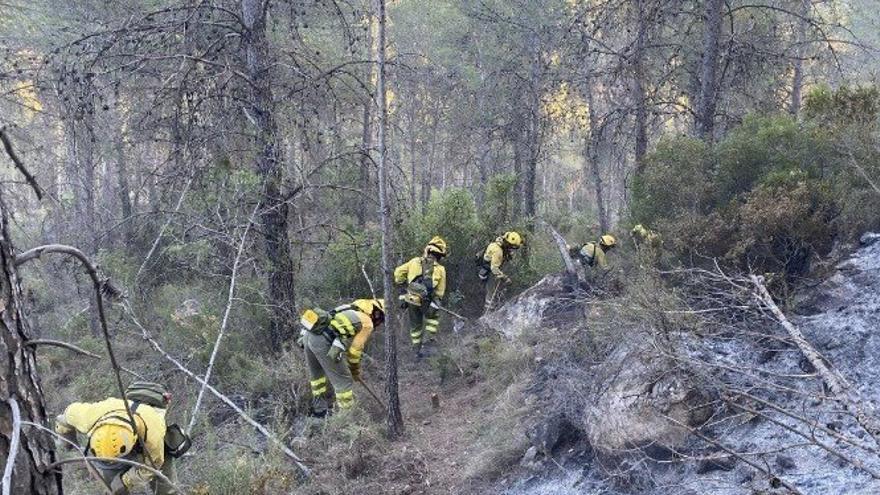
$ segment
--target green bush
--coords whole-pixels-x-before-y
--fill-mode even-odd
[[[646,223],[661,231],[666,248],[683,259],[700,260],[696,255],[718,258],[737,268],[782,274],[785,281],[807,272],[812,256],[827,254],[844,226],[839,219],[840,213],[851,199],[842,191],[850,186],[852,174],[847,172],[834,146],[830,131],[814,122],[799,123],[789,116],[752,116],[713,147],[690,138],[683,137],[664,140],[648,158],[645,171],[635,180],[631,215],[634,223]],[[861,217],[870,217],[862,210]]]

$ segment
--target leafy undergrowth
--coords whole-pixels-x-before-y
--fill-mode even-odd
[[[313,476],[303,481],[286,457],[230,410],[212,398],[207,398],[200,421],[196,422],[194,447],[178,465],[179,481],[188,493],[199,495],[263,495],[287,493],[322,494],[391,494],[482,493],[513,467],[528,445],[521,424],[531,409],[524,390],[530,368],[530,354],[515,343],[493,334],[478,333],[472,328],[459,334],[443,333],[429,356],[418,360],[407,347],[400,350],[400,398],[407,433],[397,441],[387,440],[384,410],[357,385],[358,407],[323,420],[303,416],[309,401],[304,387],[305,373],[296,351],[277,359],[250,363],[249,380],[260,382],[259,393],[253,395],[242,378],[234,388],[222,382],[217,386],[257,419],[287,440],[288,445],[312,468]],[[98,400],[116,390],[110,373],[95,373],[88,376],[71,369],[61,350],[51,350],[43,361],[45,386],[51,393],[50,414],[60,413],[66,403],[75,400]],[[152,371],[160,369],[177,393],[176,406],[169,411],[170,421],[186,425],[197,389],[167,368],[151,352],[134,352],[138,341],[120,338],[117,347],[126,367]],[[95,493],[98,487],[83,469],[68,469],[65,478],[66,493],[79,494]],[[383,396],[381,349],[372,348],[374,359],[366,360],[364,378],[375,391]],[[96,343],[88,348],[100,353]],[[435,409],[434,395],[440,402]]]

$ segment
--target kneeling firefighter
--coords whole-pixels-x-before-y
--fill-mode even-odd
[[[385,308],[383,299],[358,299],[350,304],[340,306],[329,312],[316,308],[306,310],[301,317],[302,329],[297,343],[304,349],[310,376],[310,385],[313,398],[311,414],[318,417],[324,417],[332,407],[329,398],[328,380],[335,394],[336,402],[340,409],[350,409],[354,403],[353,381],[360,380],[360,367],[363,351],[374,329],[384,322]]]
[[[170,485],[152,471],[117,461],[126,460],[149,466],[161,473],[175,485],[177,480],[173,459],[184,454],[190,446],[190,440],[176,424],[166,425],[166,412],[171,396],[161,385],[147,382],[133,382],[124,393],[130,409],[126,412],[126,402],[118,398],[110,398],[94,403],[79,402],[70,404],[56,419],[55,431],[72,444],[77,444],[77,433],[86,436],[85,448],[87,455],[103,459],[92,463],[114,495],[126,495],[132,490],[149,483],[152,493],[159,495],[174,495],[178,493],[174,485]],[[133,428],[131,417],[136,424]]]
[[[422,355],[423,333],[427,332],[427,338],[431,341],[436,336],[439,326],[439,318],[438,314],[440,303],[446,292],[446,272],[445,267],[439,263],[448,253],[446,241],[439,236],[435,236],[424,249],[422,256],[413,258],[407,262],[397,267],[394,272],[394,282],[398,285],[406,285],[406,294],[400,296],[402,306],[408,309],[411,342],[419,357]]]
[[[519,249],[523,244],[522,236],[518,232],[508,231],[487,245],[485,249],[477,254],[477,262],[479,266],[478,276],[482,282],[485,293],[485,300],[484,311],[491,311],[501,284],[510,282],[510,278],[500,269],[513,255],[513,251]],[[490,284],[490,275],[493,279]]]

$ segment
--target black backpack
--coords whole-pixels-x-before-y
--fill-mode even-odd
[[[129,385],[125,392],[126,399],[132,402],[132,413],[134,414],[141,403],[152,407],[163,409],[167,408],[167,399],[171,396],[163,385],[152,382],[146,382],[136,381]],[[175,458],[181,457],[188,451],[192,444],[191,439],[178,424],[171,424],[166,426],[166,431],[164,439],[166,453]]]

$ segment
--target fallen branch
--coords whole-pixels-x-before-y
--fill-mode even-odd
[[[880,473],[867,466],[857,458],[851,457],[818,439],[815,434],[809,435],[796,428],[789,425],[769,415],[735,401],[728,398],[723,398],[725,402],[735,408],[764,419],[788,431],[809,441],[811,445],[816,446],[854,466],[868,474],[875,479],[880,479]]]
[[[876,443],[880,444],[880,425],[871,404],[862,398],[855,389],[848,384],[844,377],[827,365],[825,359],[819,353],[806,339],[797,327],[789,321],[785,315],[775,303],[763,282],[763,277],[751,275],[750,278],[755,288],[755,295],[770,311],[787,332],[805,357],[817,371],[835,399],[842,403],[845,408],[853,413],[858,424],[873,438]]]
[[[244,248],[252,224],[257,211],[258,206],[254,210],[242,235],[233,265],[228,292],[227,302],[219,331],[213,347],[208,366],[205,374],[204,383],[209,383],[220,344],[227,328],[229,317],[233,303],[238,271]],[[187,431],[191,432],[193,430],[198,412],[202,401],[205,389],[204,384],[200,389],[193,409]]]
[[[176,359],[165,351],[156,340],[152,338],[147,330],[137,319],[129,304],[125,300],[121,303],[123,308],[128,314],[133,323],[141,330],[143,339],[147,341],[153,348],[182,372],[202,385],[239,415],[243,419],[269,440],[276,444],[284,454],[290,458],[300,470],[304,476],[308,477],[311,471],[296,454],[279,439],[273,435],[262,425],[252,418],[233,402],[232,400],[202,379],[183,365]]]
[[[69,343],[61,341],[49,339],[33,339],[25,342],[25,346],[39,346],[41,345],[58,347],[63,348],[82,355],[96,359],[102,359],[102,356],[91,352]],[[121,370],[141,380],[146,380],[143,376],[131,370],[124,367],[120,367]]]
[[[548,221],[541,220],[541,222],[551,234],[558,247],[561,257],[565,267],[566,274],[573,280],[577,280],[579,285],[584,282],[583,278],[570,256],[568,250],[568,244],[562,235],[557,232]]]
[[[27,182],[33,189],[38,199],[42,199],[43,192],[35,178],[27,169],[22,161],[15,152],[11,142],[8,137],[5,127],[0,128],[0,140],[7,154],[13,162],[17,169],[24,175]]]
[[[14,397],[9,397],[7,402],[10,406],[12,414],[12,433],[11,444],[9,448],[9,454],[6,462],[2,479],[2,486],[3,488],[2,495],[10,495],[11,492],[12,476],[20,444],[21,423],[20,410],[18,403]]]
[[[791,484],[778,476],[775,475],[755,462],[748,459],[743,455],[724,445],[718,441],[711,438],[696,429],[685,424],[671,417],[664,414],[663,417],[674,424],[688,431],[692,434],[724,451],[755,469],[763,473],[769,478],[778,480],[780,484],[786,488],[792,493],[796,495],[802,495],[802,492],[800,491]]]

